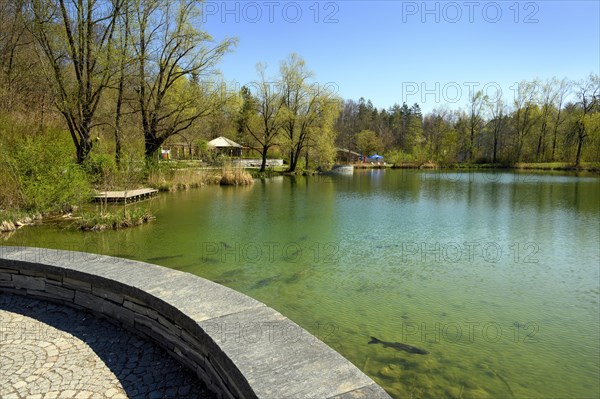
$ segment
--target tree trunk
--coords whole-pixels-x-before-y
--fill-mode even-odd
[[[474,146],[474,128],[471,124],[470,133],[470,142],[468,154],[468,158],[470,162],[473,162],[474,150],[473,152]]]
[[[496,131],[494,133],[493,148],[492,163],[495,164],[497,159],[497,153],[498,139],[498,135]]]
[[[164,138],[160,137],[156,137],[150,134],[146,134],[145,145],[145,155],[146,159],[156,159],[156,153],[161,147],[165,140]]]
[[[89,131],[85,134],[85,138],[82,138],[76,146],[77,162],[79,164],[83,164],[87,158],[92,149],[93,145],[91,140]]]
[[[578,144],[576,158],[575,165],[578,166],[580,165],[580,159],[582,147],[583,141],[584,140],[583,138],[579,138],[578,140]]]
[[[575,164],[576,166],[580,166],[580,161],[583,143],[585,139],[586,136],[585,131],[585,126],[583,122],[579,122],[578,137],[578,143],[576,157]]]
[[[262,155],[262,159],[261,166],[259,172],[265,172],[266,168],[267,158],[267,154],[269,146],[265,146],[267,145],[263,146]]]
[[[300,158],[301,152],[303,148],[302,141],[299,141],[291,153],[290,167],[287,171],[291,173],[296,171],[298,161]]]
[[[115,160],[117,168],[120,169],[121,167],[121,152],[122,154],[121,138],[120,127],[115,128]]]
[[[555,160],[555,151],[557,143],[557,136],[560,119],[561,113],[561,107],[559,107],[553,134],[553,141],[552,148],[551,161],[554,162]]]
[[[293,160],[290,161],[290,166],[287,172],[291,173],[295,172],[297,165],[297,158],[294,157]]]
[[[308,170],[309,168],[309,152],[307,147],[305,155],[305,170]]]

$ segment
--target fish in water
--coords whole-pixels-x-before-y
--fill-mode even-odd
[[[227,279],[233,277],[235,277],[239,275],[243,272],[243,269],[241,268],[237,269],[235,269],[224,272],[220,275],[219,274],[218,278],[223,278]]]
[[[155,257],[147,259],[147,260],[152,262],[155,261],[161,261],[173,259],[180,258],[183,256],[181,255],[177,255],[173,256],[163,256]]]
[[[217,264],[221,262],[218,259],[209,257],[202,257],[200,261],[205,264]]]
[[[223,248],[227,249],[231,248],[231,245],[223,241],[220,241],[220,245],[221,244]]]
[[[410,345],[396,342],[392,342],[382,341],[374,337],[371,337],[371,341],[367,344],[381,344],[384,348],[389,347],[393,348],[400,351],[403,351],[414,354],[429,354],[429,352],[423,349],[418,348]]]
[[[265,286],[271,283],[276,280],[280,277],[280,275],[276,275],[268,278],[263,279],[259,281],[250,288],[253,289],[257,289]]]

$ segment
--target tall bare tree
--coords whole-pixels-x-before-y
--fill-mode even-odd
[[[491,115],[491,119],[487,124],[491,126],[492,134],[492,163],[496,163],[498,158],[497,156],[502,132],[505,127],[507,118],[506,113],[506,108],[502,99],[503,98],[498,97],[493,101],[488,101],[488,105]]]
[[[17,63],[22,60],[18,58],[20,48],[29,44],[27,33],[27,27],[23,16],[24,0],[17,0],[13,1],[4,1],[0,2],[0,108],[6,111],[13,109],[13,102],[18,90],[14,90],[14,86],[23,77],[14,72],[18,69]]]
[[[115,160],[117,167],[121,167],[122,143],[122,127],[123,105],[125,98],[125,86],[127,66],[131,64],[129,36],[130,36],[130,2],[126,1],[123,6],[119,25],[118,38],[119,60],[118,80],[116,85],[117,91],[117,96],[115,106],[114,139],[115,139]]]
[[[565,97],[566,97],[571,89],[571,82],[565,78],[564,78],[558,82],[558,86],[556,89],[556,93],[554,106],[557,111],[556,118],[554,123],[552,144],[551,157],[551,161],[555,161],[555,151],[557,146],[558,132],[560,126],[564,119],[561,119],[564,102]]]
[[[269,149],[275,145],[278,138],[282,131],[282,101],[279,87],[271,82],[267,81],[266,74],[266,68],[263,64],[258,64],[257,69],[260,79],[251,85],[257,92],[253,95],[249,88],[244,87],[241,94],[244,102],[240,119],[240,126],[248,132],[257,144],[253,147],[261,154],[262,159],[261,163],[260,172],[264,172],[266,168],[266,162]]]
[[[483,118],[482,114],[484,106],[488,98],[480,91],[471,94],[469,100],[469,135],[468,158],[473,163],[476,152],[476,136],[479,136],[480,132],[483,127]]]
[[[515,94],[514,103],[514,110],[513,115],[515,123],[516,147],[516,161],[520,162],[521,160],[525,139],[532,129],[534,120],[533,115],[533,110],[536,106],[536,97],[538,89],[538,82],[529,82],[523,81],[518,84]]]
[[[589,136],[590,124],[590,115],[595,112],[600,112],[600,75],[596,75],[592,74],[586,79],[579,83],[577,94],[579,100],[578,103],[580,110],[579,116],[577,120],[577,130],[576,132],[577,148],[575,163],[578,167],[580,164],[582,150],[585,139]]]
[[[153,159],[156,152],[168,137],[186,131],[198,119],[218,110],[218,104],[202,101],[212,89],[206,82],[216,72],[214,66],[235,43],[235,39],[228,39],[216,44],[210,35],[196,28],[200,23],[199,1],[193,0],[170,1],[166,0],[136,0],[134,7],[137,11],[135,17],[135,33],[137,69],[137,83],[136,88],[145,142],[145,154],[148,160]]]
[[[35,24],[33,30],[48,66],[48,79],[53,84],[56,94],[55,105],[64,118],[75,145],[78,164],[84,162],[93,147],[91,132],[95,123],[96,112],[114,71],[112,64],[114,48],[113,41],[117,18],[123,0],[102,1],[98,0],[31,0],[30,4]]]

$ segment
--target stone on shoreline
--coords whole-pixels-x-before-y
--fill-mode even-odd
[[[16,229],[16,228],[15,224],[10,221],[2,221],[2,222],[0,225],[0,232],[6,232],[15,231]]]

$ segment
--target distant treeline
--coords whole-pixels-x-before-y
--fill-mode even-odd
[[[552,79],[542,82],[537,80],[521,82],[514,98],[510,101],[500,98],[488,98],[480,91],[472,93],[465,109],[437,108],[423,116],[419,105],[396,104],[388,109],[377,109],[371,102],[362,98],[358,101],[346,100],[335,125],[339,146],[358,149],[366,152],[387,151],[395,160],[419,162],[430,161],[443,164],[466,163],[496,163],[513,164],[519,162],[565,162],[577,164],[583,161],[600,162],[600,76],[591,74],[588,78],[578,81]]]

